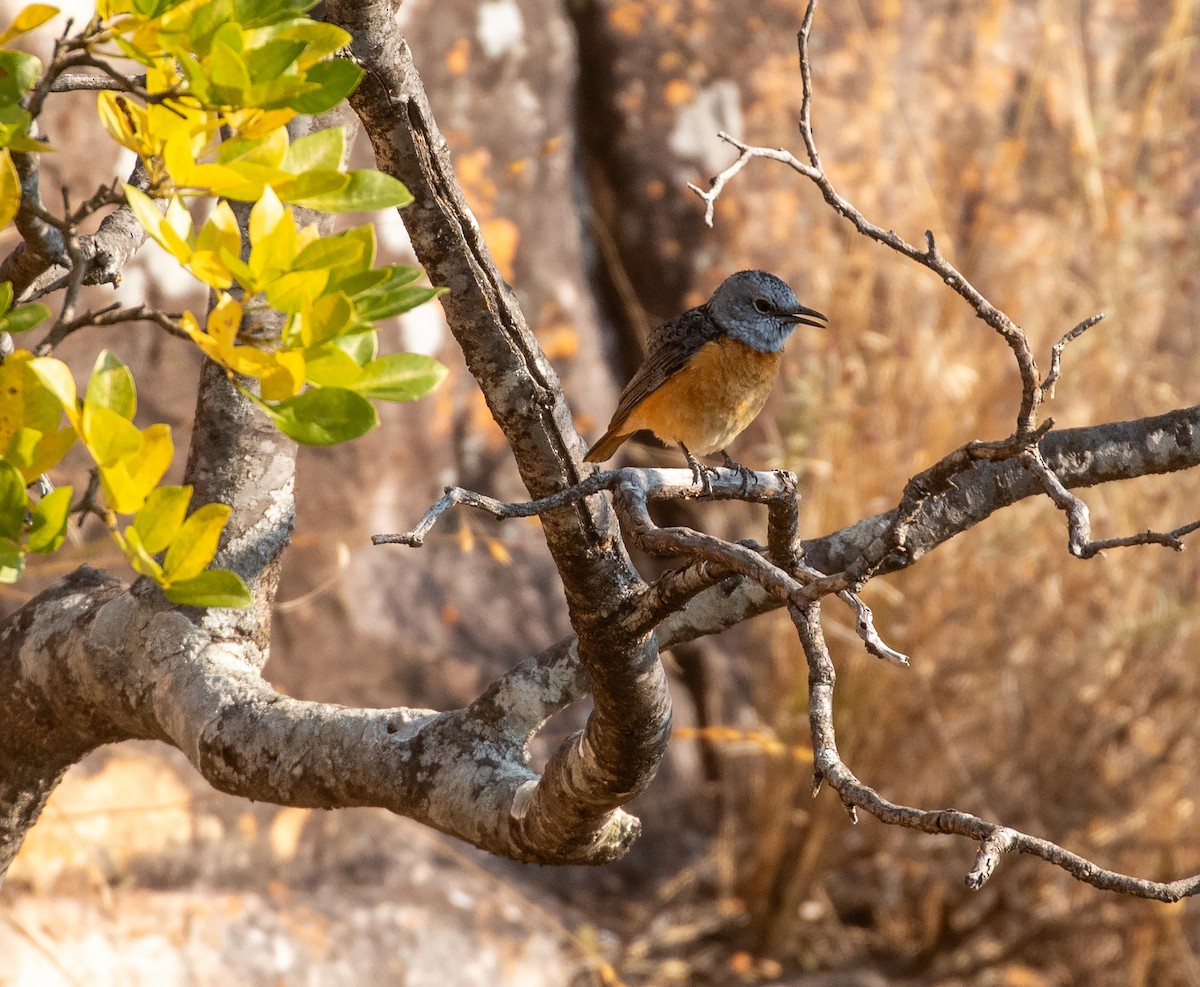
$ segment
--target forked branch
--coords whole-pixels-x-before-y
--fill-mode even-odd
[[[1035,856],[1063,869],[1079,880],[1101,889],[1170,903],[1200,892],[1200,874],[1168,883],[1145,880],[1108,870],[1047,840],[1041,839],[955,809],[923,810],[891,802],[857,779],[838,755],[833,723],[834,667],[821,629],[819,609],[812,605],[789,608],[801,641],[809,670],[809,714],[814,756],[814,796],[824,782],[829,782],[853,817],[859,807],[883,822],[928,833],[964,836],[980,842],[975,862],[965,879],[969,888],[978,889],[991,877],[1003,855],[1013,850]]]
[[[926,231],[924,249],[871,222],[834,188],[823,167],[812,129],[813,79],[808,48],[816,1],[809,0],[798,36],[802,98],[799,126],[807,163],[786,149],[753,146],[722,132],[719,136],[739,151],[734,162],[710,181],[708,190],[690,186],[705,203],[705,222],[712,225],[716,200],[753,157],[779,161],[815,184],[828,204],[862,234],[933,271],[1004,339],[1014,356],[1021,381],[1021,397],[1014,435],[1000,442],[966,444],[908,482],[899,507],[864,552],[843,571],[850,589],[856,589],[908,551],[908,532],[928,504],[983,461],[1014,460],[1033,475],[1044,492],[1067,514],[1070,553],[1088,559],[1108,548],[1158,543],[1182,551],[1182,536],[1200,528],[1200,521],[1163,533],[1150,531],[1122,538],[1091,540],[1089,509],[1047,465],[1040,446],[1053,421],[1037,422],[1040,404],[1052,396],[1061,372],[1062,350],[1103,318],[1097,314],[1077,324],[1053,347],[1048,375],[1041,380],[1026,333],[1013,320],[984,297],[939,251],[932,231]],[[792,598],[787,605],[800,637],[809,666],[809,709],[815,764],[814,793],[826,779],[837,792],[853,818],[860,807],[886,822],[928,832],[967,836],[980,842],[976,863],[966,878],[969,886],[977,889],[992,875],[1002,855],[1012,849],[1038,856],[1099,888],[1171,902],[1200,891],[1200,876],[1167,883],[1143,880],[1108,871],[1056,845],[963,812],[922,810],[893,804],[856,779],[837,754],[833,722],[834,668],[823,639],[818,606]]]

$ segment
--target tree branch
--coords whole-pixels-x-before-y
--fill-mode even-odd
[[[964,836],[981,842],[975,863],[965,879],[969,888],[978,889],[990,878],[1003,854],[1011,850],[1035,856],[1063,869],[1074,877],[1097,888],[1171,903],[1200,892],[1200,875],[1165,883],[1140,879],[1107,870],[1051,842],[1019,832],[959,810],[923,810],[892,803],[858,780],[842,761],[837,750],[833,721],[833,696],[836,674],[821,629],[819,607],[814,604],[789,609],[799,635],[809,667],[809,717],[813,743],[814,765],[813,795],[817,794],[823,781],[828,781],[856,822],[855,809],[862,808],[883,822],[928,833]]]
[[[444,138],[436,126],[409,49],[400,36],[386,1],[328,0],[327,16],[352,34],[351,54],[367,73],[350,100],[371,139],[379,168],[405,182],[415,199],[401,214],[419,259],[433,282],[451,289],[441,299],[450,326],[496,420],[511,445],[523,481],[534,499],[573,485],[583,478],[580,465],[583,449],[557,376],[522,317],[512,292],[500,276],[456,180]],[[521,805],[521,825],[531,851],[567,846],[585,847],[610,838],[614,827],[627,836],[633,828],[610,814],[648,785],[665,753],[670,721],[669,695],[653,636],[627,634],[621,617],[646,590],[622,547],[616,520],[603,498],[591,497],[544,515],[543,530],[563,584],[572,624],[578,636],[578,656],[589,674],[595,705],[582,737],[570,738],[551,758],[543,777]]]

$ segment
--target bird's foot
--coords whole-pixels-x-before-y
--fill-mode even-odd
[[[700,485],[705,495],[712,496],[713,492],[711,478],[716,472],[715,468],[703,464],[680,442],[680,447],[686,458],[692,473],[693,482]]]
[[[741,487],[743,494],[747,493],[752,485],[757,485],[757,478],[755,473],[747,467],[733,459],[726,451],[721,450],[721,454],[723,458],[723,464],[725,468],[733,470],[737,472],[741,482]]]

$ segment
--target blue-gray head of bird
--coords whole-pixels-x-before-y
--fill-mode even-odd
[[[731,275],[716,289],[708,305],[711,316],[718,326],[732,338],[763,352],[779,352],[799,323],[824,329],[827,319],[823,314],[801,305],[790,287],[776,276],[761,270],[745,270]]]

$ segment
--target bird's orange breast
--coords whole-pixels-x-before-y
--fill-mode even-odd
[[[665,442],[684,444],[693,454],[702,455],[721,450],[752,422],[763,408],[780,367],[783,353],[764,353],[728,337],[723,337],[700,348],[682,369],[670,377],[631,411],[621,431],[648,429]]]

